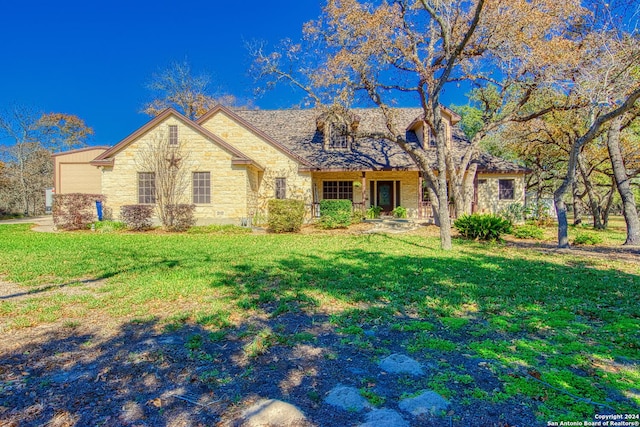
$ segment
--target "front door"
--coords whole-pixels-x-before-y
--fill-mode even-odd
[[[394,181],[377,181],[377,205],[381,207],[383,213],[390,214],[394,207]]]

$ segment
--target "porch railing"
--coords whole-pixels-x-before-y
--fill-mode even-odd
[[[433,207],[430,201],[423,201],[425,202],[420,202],[418,210],[418,219],[431,220],[434,218],[433,212]],[[452,220],[456,217],[455,212],[455,205],[452,203],[448,204],[449,216]]]
[[[319,202],[315,202],[310,205],[308,205],[309,208],[311,213],[311,217],[314,218],[319,218],[321,213],[320,212],[320,204]],[[365,209],[365,203],[361,202],[355,202],[353,203],[352,204],[352,208],[353,212],[359,211],[364,213]]]

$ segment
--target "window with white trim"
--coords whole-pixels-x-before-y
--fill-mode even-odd
[[[169,125],[169,145],[178,145],[178,126],[176,125]]]
[[[193,198],[193,204],[207,204],[211,203],[211,187],[210,172],[193,172],[192,176],[193,186],[192,184]]]
[[[351,137],[348,133],[347,124],[339,122],[332,122],[329,126],[329,131],[328,135],[327,148],[333,150],[346,150],[350,149],[350,141]]]
[[[154,172],[138,172],[138,204],[154,204],[156,201],[155,174]]]

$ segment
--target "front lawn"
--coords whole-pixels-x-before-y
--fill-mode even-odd
[[[410,394],[428,387],[457,403],[450,417],[461,425],[474,425],[464,417],[480,405],[525,406],[543,426],[550,420],[593,420],[594,413],[640,413],[640,265],[633,261],[579,256],[561,253],[549,254],[497,244],[481,244],[457,239],[451,252],[440,252],[438,239],[417,234],[387,235],[245,235],[182,234],[178,235],[73,233],[50,234],[29,232],[27,225],[0,225],[0,286],[19,285],[18,291],[0,293],[0,332],[17,334],[47,324],[78,330],[90,322],[147,324],[161,334],[196,327],[201,331],[189,351],[213,345],[224,347],[226,340],[240,342],[249,363],[277,348],[292,348],[301,342],[318,343],[322,335],[315,327],[278,328],[278,322],[293,315],[310,319],[309,325],[321,323],[341,337],[337,347],[324,349],[327,360],[340,359],[340,352],[354,352],[374,361],[398,350],[434,368],[424,382],[407,380],[403,387]],[[217,391],[243,378],[218,372],[196,377]],[[254,319],[262,319],[259,327],[246,326]],[[0,343],[0,355],[8,352]]]

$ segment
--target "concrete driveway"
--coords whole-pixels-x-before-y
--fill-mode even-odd
[[[7,220],[0,220],[0,226],[4,224],[23,224],[30,223],[35,225],[32,228],[33,231],[44,232],[54,232],[53,220],[51,215],[44,215],[46,216],[29,217]]]

